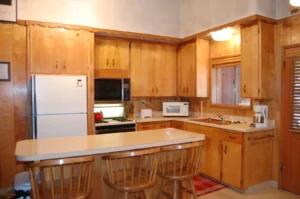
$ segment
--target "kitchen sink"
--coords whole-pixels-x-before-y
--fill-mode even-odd
[[[207,118],[205,119],[193,119],[190,121],[194,121],[207,123],[221,125],[226,125],[233,124],[229,121],[223,121],[216,119]]]

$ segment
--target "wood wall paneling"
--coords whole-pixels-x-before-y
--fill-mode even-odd
[[[0,108],[1,112],[0,117],[0,161],[0,188],[11,187],[14,177],[17,172],[21,172],[25,170],[26,166],[25,164],[16,162],[14,154],[15,146],[16,142],[28,138],[29,134],[28,129],[28,118],[27,85],[26,50],[26,27],[10,24],[4,24],[0,23],[0,44],[2,49],[6,49],[0,51],[0,61],[10,62],[11,81],[0,81]]]

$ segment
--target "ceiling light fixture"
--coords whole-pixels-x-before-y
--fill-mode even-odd
[[[211,37],[212,35],[213,40],[218,41],[225,41],[230,39],[232,35],[233,31],[232,28],[224,28],[224,29],[213,32],[211,32]]]
[[[300,0],[290,0],[290,4],[293,6],[298,7],[300,7]]]

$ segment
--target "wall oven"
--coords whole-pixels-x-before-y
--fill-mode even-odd
[[[130,101],[130,94],[131,96],[130,89],[130,79],[113,79],[95,78],[94,83],[95,98],[95,102],[100,101]]]

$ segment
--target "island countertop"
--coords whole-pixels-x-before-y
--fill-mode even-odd
[[[30,161],[61,158],[80,156],[101,154],[122,151],[163,146],[168,145],[205,140],[205,135],[171,128],[164,129],[140,131],[124,133],[120,133],[97,135],[78,136],[74,137],[30,140],[25,140],[17,142],[15,153],[16,160],[21,161]]]

